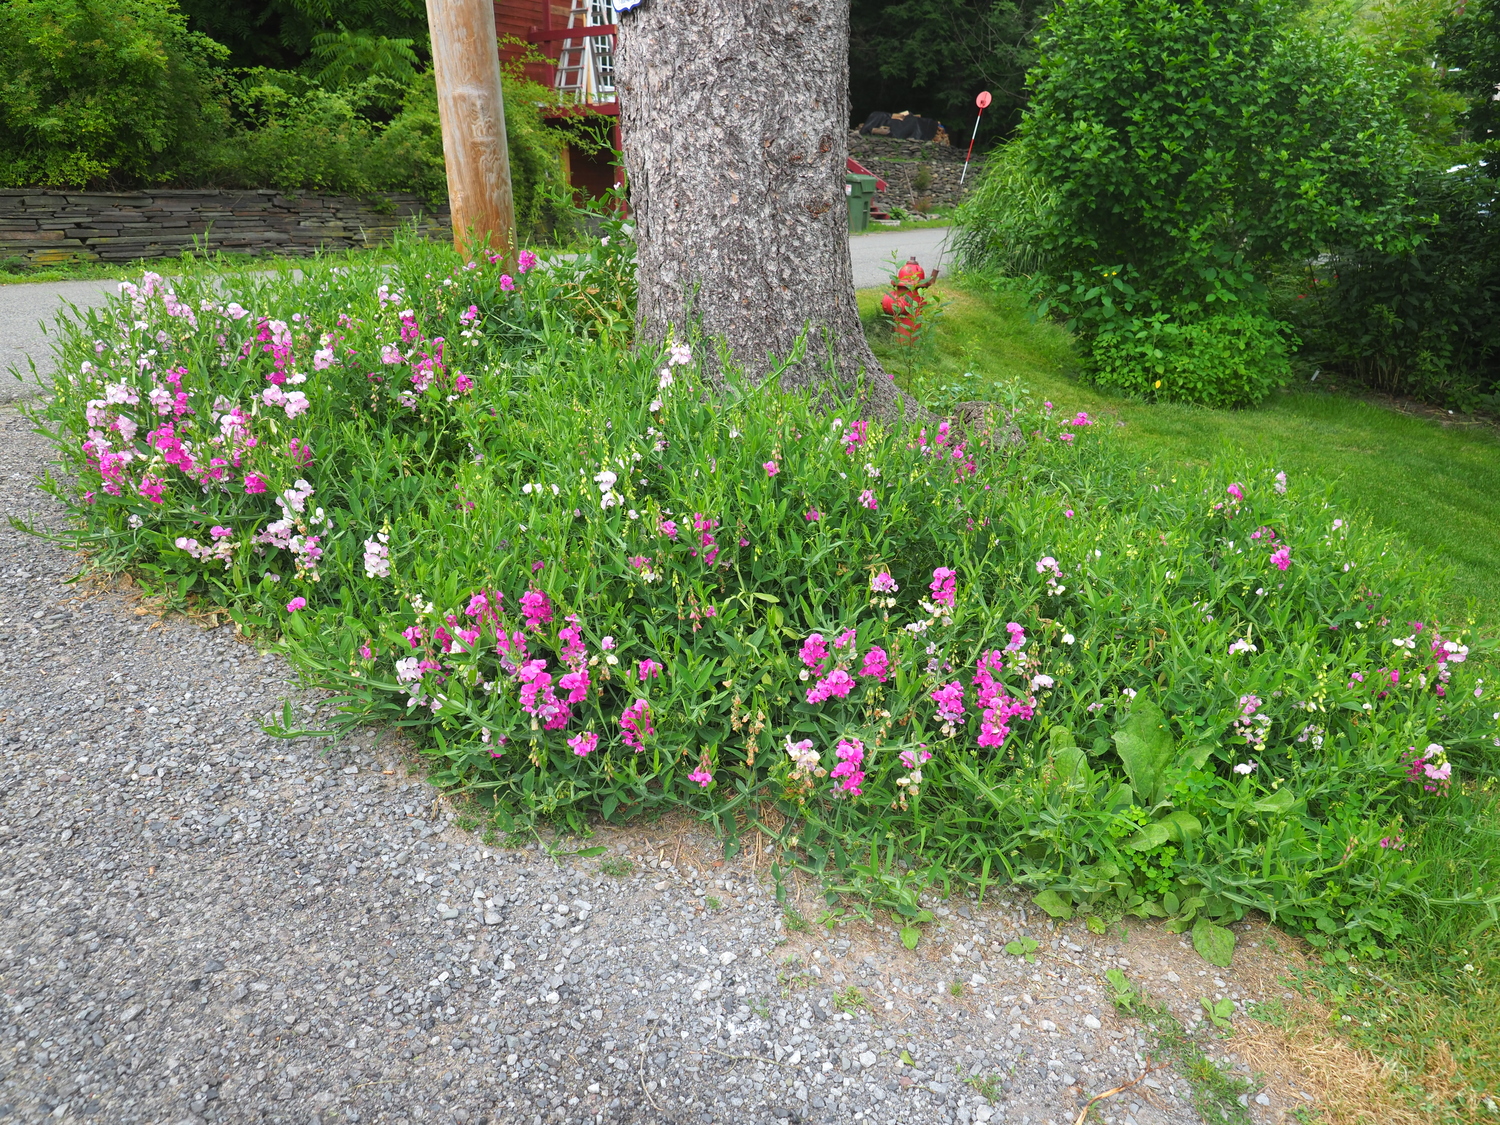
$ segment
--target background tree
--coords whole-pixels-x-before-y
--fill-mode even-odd
[[[224,53],[211,39],[189,30],[171,0],[6,0],[0,11],[0,185],[72,186],[135,182],[175,163],[217,123],[209,88],[209,69]]]
[[[1465,98],[1467,109],[1460,116],[1460,122],[1471,142],[1491,147],[1500,141],[1500,3],[1495,0],[1468,0],[1453,10],[1436,45],[1437,53],[1447,68],[1447,86]],[[1490,162],[1490,174],[1500,177],[1500,168]]]
[[[1015,128],[1026,101],[1025,74],[1035,57],[1035,36],[1053,0],[854,0],[851,11],[850,51],[851,71],[850,92],[854,122],[862,121],[872,110],[911,111],[943,120],[955,139],[967,136],[974,119],[974,98],[979,90],[989,89],[996,99],[981,123],[981,138],[1003,136]]]
[[[900,394],[875,360],[861,328],[852,282],[843,178],[847,150],[848,0],[751,0],[726,7],[703,0],[648,0],[621,15],[617,69],[621,95],[623,141],[638,251],[638,320],[645,340],[684,339],[698,327],[757,379],[792,354],[800,335],[807,332],[807,358],[786,370],[783,385],[816,385],[828,372],[848,392],[861,385],[871,411],[889,415],[899,412]]]

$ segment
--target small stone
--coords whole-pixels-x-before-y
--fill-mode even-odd
[[[1268,1106],[1271,1104],[1271,1100],[1268,1095],[1263,1092],[1256,1095],[1255,1102],[1259,1105],[1264,1106]]]
[[[128,1024],[137,1018],[144,1010],[143,1005],[132,1005],[124,1010],[119,1017],[122,1024]]]
[[[859,1056],[859,1060],[861,1067],[868,1068],[875,1066],[878,1060],[876,1054],[870,1051],[864,1051]]]
[[[450,906],[445,906],[439,910],[440,917],[446,920],[456,919],[460,913],[457,909]]]
[[[1092,1030],[1099,1030],[1102,1026],[1102,1022],[1095,1016],[1091,1014],[1083,1016],[1083,1022],[1084,1026]]]
[[[728,965],[735,961],[738,955],[731,951],[725,951],[719,955],[719,961],[721,965]]]
[[[1044,1019],[1039,1022],[1039,1028],[1043,1031],[1048,1032],[1057,1031],[1057,1025],[1053,1021]]]
[[[483,915],[484,924],[493,926],[501,924],[504,919],[503,914],[496,910],[486,910]]]

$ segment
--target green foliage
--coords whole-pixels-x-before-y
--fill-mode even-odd
[[[991,273],[1009,277],[1028,277],[1044,269],[1047,261],[1042,245],[1055,193],[1034,169],[1025,139],[1016,139],[991,153],[978,185],[956,210],[954,251],[962,269],[982,273]]]
[[[10,0],[0,7],[0,186],[107,187],[145,181],[173,167],[214,126],[218,116],[210,92],[209,68],[224,52],[207,37],[188,31],[172,0]]]
[[[447,185],[435,86],[431,71],[417,74],[404,89],[378,75],[336,90],[292,72],[254,69],[237,76],[226,88],[238,127],[204,152],[188,175],[195,180],[236,187],[272,186],[285,191],[312,190],[364,195],[382,191],[411,191],[425,196],[433,205],[447,200]],[[537,105],[548,93],[534,83],[508,76],[503,78],[507,117],[507,135],[518,229],[528,241],[566,229],[571,220],[561,170],[562,134],[544,125]],[[400,109],[385,125],[374,120],[382,107],[395,102]]]
[[[1424,170],[1413,173],[1412,190],[1418,212],[1429,218],[1421,241],[1405,253],[1345,251],[1287,281],[1296,292],[1283,297],[1284,313],[1306,340],[1308,357],[1378,390],[1463,406],[1473,405],[1479,397],[1500,389],[1500,181],[1477,164],[1444,171]]]
[[[954,144],[967,143],[975,114],[974,97],[981,88],[991,91],[995,101],[983,116],[980,141],[1014,129],[1025,100],[1025,75],[1035,56],[1034,35],[1052,0],[862,0],[852,5],[850,16],[850,94],[859,121],[873,109],[894,112],[906,109],[944,119]]]
[[[1459,118],[1471,142],[1481,145],[1492,154],[1500,140],[1500,101],[1494,96],[1500,89],[1500,3],[1495,0],[1469,0],[1463,4],[1450,7],[1442,31],[1434,46],[1442,62],[1447,86],[1464,99],[1468,108]]]
[[[1288,329],[1270,317],[1237,310],[1183,323],[1160,313],[1119,324],[1112,322],[1109,328],[1091,341],[1091,377],[1102,387],[1149,401],[1182,401],[1218,407],[1237,407],[1256,403],[1289,378]]]
[[[1422,161],[1441,168],[1452,164],[1455,116],[1463,107],[1463,99],[1445,87],[1443,68],[1434,64],[1434,43],[1454,6],[1446,0],[1324,0],[1315,4],[1309,16],[1310,25],[1328,34],[1348,35],[1370,68],[1382,76],[1394,106],[1418,144],[1415,149]]]
[[[1065,0],[1048,19],[1041,57],[1030,75],[1034,100],[1024,128],[1038,171],[1057,194],[1045,247],[1060,269],[1091,273],[1123,261],[1136,271],[1139,295],[1184,317],[1253,295],[1267,263],[1315,252],[1336,238],[1350,244],[1399,244],[1402,228],[1399,198],[1409,140],[1400,119],[1385,106],[1385,93],[1350,47],[1289,22],[1286,8],[1269,0]]]
[[[1117,337],[1092,357],[1100,375],[1110,386],[1166,392],[1165,396],[1216,404],[1259,400],[1285,373],[1284,348],[1274,325],[1265,324],[1266,280],[1278,261],[1312,255],[1331,243],[1399,249],[1408,241],[1400,197],[1410,140],[1400,117],[1387,105],[1386,88],[1349,43],[1305,28],[1274,0],[1065,0],[1049,17],[1040,58],[1030,77],[1034,100],[1022,130],[1037,174],[1052,193],[1039,246],[1050,276],[1036,283],[1042,311],[1066,317],[1083,335]],[[1194,375],[1200,361],[1214,368],[1209,378]]]
[[[1087,417],[1063,418],[1022,398],[966,431],[855,425],[852,405],[729,382],[706,393],[688,340],[668,355],[631,346],[632,317],[590,303],[628,270],[634,248],[617,221],[608,242],[511,279],[433,246],[402,246],[388,266],[309,267],[302,279],[183,280],[169,301],[156,280],[63,328],[56,395],[44,408],[64,469],[53,481],[97,567],[128,567],[171,600],[224,604],[242,629],[282,644],[307,679],[334,691],[345,720],[396,723],[423,749],[437,783],[469,795],[501,831],[690,809],[734,844],[769,801],[784,857],[919,924],[924,880],[1018,881],[1053,910],[1164,917],[1180,932],[1263,910],[1330,952],[1378,955],[1402,941],[1413,904],[1429,904],[1425,852],[1379,844],[1445,809],[1454,796],[1410,780],[1406,748],[1442,744],[1458,787],[1492,769],[1497,725],[1474,695],[1478,659],[1448,664],[1444,697],[1432,642],[1481,645],[1458,629],[1433,630],[1423,573],[1379,538],[1333,522],[1326,492],[1279,487],[1274,465],[1220,466],[1168,480],[1130,456]],[[1445,898],[1443,910],[1493,899],[1482,886]]]
[[[1036,959],[1034,954],[1040,947],[1039,943],[1033,938],[1029,936],[1025,936],[1008,942],[1003,949],[1008,955],[1022,957],[1029,963],[1035,963]]]

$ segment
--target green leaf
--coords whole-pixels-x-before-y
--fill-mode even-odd
[[[1047,888],[1033,897],[1033,902],[1052,917],[1065,921],[1073,917],[1073,907],[1055,891]]]
[[[1149,851],[1170,842],[1183,843],[1201,834],[1202,828],[1201,823],[1189,813],[1176,811],[1144,827],[1127,841],[1125,846],[1137,851]]]
[[[1107,930],[1107,925],[1103,919],[1096,915],[1090,915],[1085,920],[1086,927],[1092,933],[1098,935],[1103,935]]]
[[[1200,1004],[1214,1026],[1223,1030],[1228,1030],[1232,1028],[1231,1019],[1234,1013],[1234,1002],[1227,998],[1212,1002],[1206,998],[1200,998]]]
[[[1297,799],[1290,787],[1276,790],[1271,794],[1252,803],[1250,807],[1256,811],[1273,814],[1283,814],[1289,811],[1297,803]]]
[[[1039,947],[1039,943],[1027,935],[1006,944],[1004,950],[1008,955],[1025,957],[1029,960],[1034,960],[1031,956]]]
[[[1113,739],[1137,798],[1145,804],[1155,804],[1165,771],[1172,762],[1174,742],[1164,716],[1159,707],[1141,695],[1134,702],[1129,716],[1122,729],[1114,733]]]
[[[901,1049],[899,1056],[900,1061],[905,1065],[915,1067],[916,1065],[914,1061],[906,1049]]]
[[[1208,962],[1217,966],[1226,968],[1230,966],[1237,939],[1232,931],[1200,917],[1195,924],[1192,931],[1192,939],[1195,950]]]
[[[1128,1011],[1133,1007],[1138,995],[1137,991],[1122,971],[1118,969],[1110,969],[1105,972],[1106,982],[1110,985],[1113,991],[1112,1001],[1117,1008],[1124,1011]]]
[[[921,931],[919,927],[914,925],[901,927],[900,934],[900,940],[907,950],[916,950],[921,938]]]

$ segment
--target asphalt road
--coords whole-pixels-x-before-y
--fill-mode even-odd
[[[914,255],[929,274],[934,267],[946,267],[949,260],[947,240],[951,228],[930,228],[904,231],[883,230],[850,236],[849,241],[855,288],[887,287],[890,279],[908,257]]]
[[[118,281],[101,280],[0,285],[0,403],[11,402],[37,394],[37,385],[31,378],[28,356],[42,378],[51,375],[53,358],[44,327],[70,304],[83,307],[101,304],[106,296],[117,291]],[[947,227],[906,231],[879,231],[850,236],[849,243],[855,288],[883,287],[909,256],[915,255],[926,270],[947,264]],[[13,377],[12,368],[24,373],[25,381]]]
[[[51,322],[69,303],[82,307],[101,304],[107,295],[118,291],[118,281],[97,280],[0,285],[0,404],[35,395],[37,386],[31,379],[27,356],[34,362],[39,375],[50,376],[53,366],[53,356],[42,324]],[[12,373],[12,367],[24,373],[26,382],[16,379]]]

